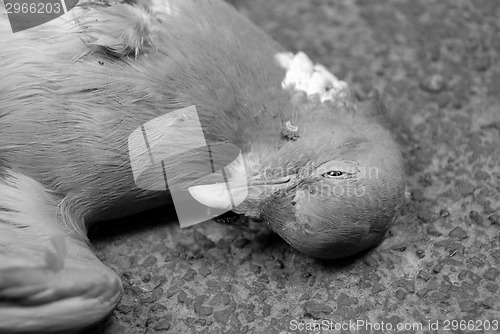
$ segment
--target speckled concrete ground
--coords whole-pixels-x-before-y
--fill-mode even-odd
[[[319,261],[296,252],[280,239],[257,224],[246,230],[205,223],[192,228],[180,229],[170,208],[163,208],[101,226],[92,233],[99,257],[118,272],[124,282],[125,294],[118,308],[100,329],[104,333],[306,333],[340,333],[334,330],[295,330],[294,324],[324,324],[323,320],[347,324],[351,321],[366,320],[374,327],[384,324],[386,329],[348,328],[341,333],[391,333],[387,323],[394,327],[392,333],[495,333],[494,324],[500,325],[500,167],[500,0],[451,0],[359,1],[239,0],[236,5],[291,51],[302,50],[365,93],[376,87],[382,93],[406,160],[411,198],[401,212],[387,240],[379,247],[355,258],[339,261]],[[445,331],[446,320],[475,320],[463,329]],[[423,324],[423,330],[396,330],[397,323]]]

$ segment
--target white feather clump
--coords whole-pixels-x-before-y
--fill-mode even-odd
[[[321,102],[332,101],[344,97],[348,86],[346,82],[340,80],[330,72],[322,64],[314,64],[306,54],[302,52],[296,54],[286,52],[276,54],[275,58],[279,65],[287,71],[285,78],[282,83],[282,89],[292,88],[296,90],[303,91],[309,96],[318,95]]]

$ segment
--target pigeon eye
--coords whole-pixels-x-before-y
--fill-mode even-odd
[[[349,179],[354,178],[358,175],[358,171],[356,167],[353,163],[349,162],[339,161],[330,161],[325,163],[317,168],[315,175],[320,176],[327,179],[338,180]]]
[[[329,171],[325,173],[322,174],[323,177],[329,178],[333,178],[345,176],[348,173],[346,173],[342,171],[335,170],[333,171]]]

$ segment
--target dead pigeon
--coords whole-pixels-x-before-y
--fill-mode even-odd
[[[86,1],[62,16],[35,28],[13,33],[2,5],[0,23],[0,262],[0,332],[70,332],[84,329],[107,316],[119,302],[123,287],[116,273],[102,264],[90,250],[86,234],[89,224],[120,217],[165,204],[174,189],[153,190],[138,186],[132,168],[129,140],[134,133],[156,119],[185,108],[195,107],[203,137],[213,148],[237,147],[237,167],[227,168],[226,183],[212,175],[217,173],[204,173],[190,152],[173,159],[162,160],[169,179],[210,210],[220,210],[261,220],[298,250],[319,258],[337,258],[354,254],[378,243],[389,228],[404,197],[404,171],[402,157],[392,135],[384,125],[384,111],[378,100],[358,103],[344,81],[340,81],[323,66],[314,63],[303,53],[291,54],[230,6],[219,0],[151,0],[108,5],[102,2]],[[237,202],[227,202],[228,186],[244,171],[246,188]],[[181,135],[172,139],[169,147],[179,147],[192,140],[188,132],[176,131]]]

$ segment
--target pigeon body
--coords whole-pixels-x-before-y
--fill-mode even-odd
[[[113,5],[109,7],[82,5],[62,17],[36,28],[12,34],[4,12],[0,20],[0,192],[0,332],[69,331],[85,328],[108,314],[119,300],[121,285],[117,276],[97,260],[87,245],[86,232],[89,224],[134,213],[164,204],[170,191],[149,191],[136,186],[132,173],[127,141],[133,131],[150,120],[192,105],[196,106],[206,141],[231,143],[241,149],[250,191],[246,200],[234,209],[234,213],[261,219],[295,248],[316,257],[333,258],[348,256],[374,245],[382,239],[402,202],[404,190],[404,172],[402,158],[392,136],[383,124],[384,110],[378,100],[358,103],[347,90],[333,100],[314,93],[330,91],[321,84],[325,68],[316,68],[311,78],[320,78],[307,86],[308,92],[301,92],[283,61],[284,49],[226,3],[214,0],[165,0]],[[186,167],[179,178],[202,176]],[[178,167],[179,161],[165,161],[171,167]],[[93,271],[93,276],[81,274]]]

